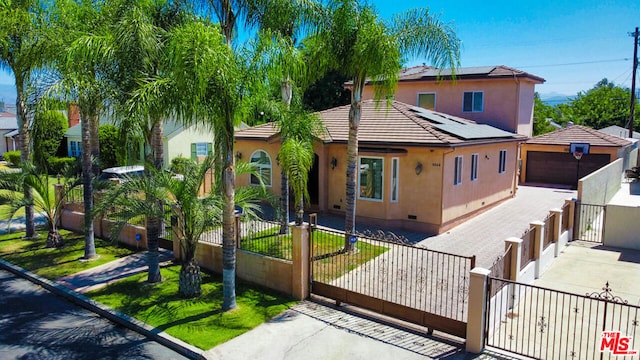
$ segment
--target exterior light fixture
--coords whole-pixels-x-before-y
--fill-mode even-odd
[[[236,152],[235,156],[237,160],[240,160],[242,157],[242,153],[238,151],[239,152]]]
[[[330,160],[330,164],[332,171],[336,167],[338,162],[336,157],[332,157],[331,162]]]
[[[420,175],[420,174],[422,171],[423,170],[423,166],[421,162],[418,162],[415,168],[416,175]]]

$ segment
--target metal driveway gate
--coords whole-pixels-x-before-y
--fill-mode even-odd
[[[548,289],[501,279],[489,277],[487,289],[487,308],[485,326],[485,345],[537,359],[637,359],[640,349],[640,306],[633,305],[613,294],[607,282],[602,292],[583,295]],[[501,289],[494,292],[494,288]]]
[[[585,204],[580,202],[576,202],[574,229],[574,240],[580,240],[599,243],[603,243],[604,228],[606,212],[606,206],[604,205]]]
[[[469,272],[474,267],[475,257],[467,257],[434,251],[405,244],[389,238],[382,240],[360,235],[348,237],[342,232],[326,229],[320,229],[312,223],[310,228],[311,246],[311,283],[312,293],[374,311],[382,314],[427,327],[430,331],[437,330],[461,337],[466,337],[466,332],[469,280]]]

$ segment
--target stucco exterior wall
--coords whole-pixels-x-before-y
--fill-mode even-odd
[[[482,209],[515,195],[515,183],[518,159],[518,142],[505,142],[507,143],[491,144],[481,146],[465,147],[456,148],[455,151],[446,153],[443,161],[444,167],[442,194],[443,192],[442,218],[443,230],[456,225],[469,216]],[[463,156],[462,184],[454,185],[454,164],[456,156]],[[473,153],[479,154],[478,175],[475,181],[470,181],[471,158]],[[499,173],[500,150],[506,150],[506,163],[505,172]]]
[[[165,139],[164,144],[164,166],[169,167],[173,158],[181,156],[187,158],[191,158],[191,143],[213,143],[214,141],[213,134],[207,128],[192,126],[186,129],[185,129],[169,139]]]
[[[617,160],[581,179],[578,184],[578,200],[586,204],[603,205],[607,204],[621,187],[621,178],[623,170],[623,159],[617,159]]]
[[[608,205],[606,208],[606,215],[605,219],[603,245],[608,246],[640,250],[640,239],[637,234],[640,233],[640,224],[638,220],[640,217],[640,208],[636,207],[621,206],[615,205]]]
[[[531,137],[535,85],[534,82],[515,79],[458,79],[454,82],[448,81],[404,81],[399,83],[394,99],[409,104],[418,105],[418,93],[435,93],[435,111],[441,112],[473,120],[477,122],[488,124],[504,130]],[[483,92],[483,112],[463,112],[463,92],[478,91]],[[373,99],[373,86],[367,85],[364,90],[363,99]]]

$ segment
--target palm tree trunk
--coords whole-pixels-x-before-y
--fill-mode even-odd
[[[281,168],[281,187],[280,210],[280,217],[281,221],[280,228],[280,234],[289,234],[289,201],[289,180],[283,168]],[[287,76],[285,81],[282,81],[281,86],[281,92],[282,100],[288,110],[290,106],[292,98],[292,84],[289,76]],[[283,144],[286,138],[281,137],[281,144]]]
[[[19,74],[15,74],[16,78],[16,89],[17,91],[16,106],[18,125],[20,139],[21,161],[23,164],[30,160],[30,146],[29,121],[25,106],[24,81]],[[26,233],[26,238],[32,238],[36,236],[35,232],[34,209],[34,205],[28,205],[25,207]],[[32,192],[30,187],[24,186],[24,197],[28,200],[32,198]]]
[[[84,259],[91,259],[96,257],[93,221],[91,214],[93,210],[93,198],[92,177],[93,179],[91,152],[91,131],[90,126],[91,120],[87,121],[81,121],[82,151],[82,174],[83,186],[84,214],[85,212],[83,229],[84,231],[84,242],[85,240],[84,255]],[[81,119],[91,119],[86,110],[81,108]]]
[[[349,133],[347,153],[346,186],[345,226],[345,251],[353,251],[353,245],[349,242],[350,235],[355,234],[356,195],[357,158],[358,150],[358,130],[361,114],[361,103],[365,77],[360,78],[355,77],[350,110],[349,113]]]
[[[235,281],[236,251],[236,243],[235,220],[234,214],[235,206],[234,196],[235,177],[233,150],[233,124],[227,124],[226,134],[220,134],[225,137],[224,169],[222,175],[223,199],[224,203],[223,208],[223,300],[222,311],[233,310],[236,306]]]
[[[163,122],[160,118],[154,122],[152,130],[151,144],[153,155],[153,159],[154,167],[158,170],[162,170],[164,162],[163,139]]]
[[[147,243],[148,249],[147,253],[148,273],[148,283],[156,283],[162,281],[159,264],[159,219],[155,217],[150,217],[147,221]]]
[[[184,297],[189,298],[196,297],[201,294],[201,282],[202,282],[200,269],[192,255],[191,255],[189,259],[184,261],[181,268],[179,280],[179,294]]]
[[[99,116],[97,113],[93,116],[89,117],[90,127],[91,146],[90,149],[91,156],[93,160],[92,165],[92,172],[94,176],[98,176],[100,173],[100,159],[99,136]],[[97,112],[100,110],[96,109],[95,111]]]

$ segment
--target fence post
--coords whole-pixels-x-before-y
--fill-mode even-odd
[[[301,300],[308,298],[310,294],[309,274],[310,264],[310,258],[309,253],[310,249],[309,244],[309,225],[305,223],[298,226],[292,226],[292,260],[293,266],[292,277],[292,294],[294,298]]]
[[[241,249],[241,237],[242,239],[241,232],[241,222],[240,222],[242,214],[236,214],[235,217],[235,229],[236,241],[236,245],[237,249]]]
[[[472,353],[480,353],[484,350],[485,322],[485,314],[487,310],[487,284],[490,271],[487,269],[477,267],[470,271],[469,295],[468,300],[468,316],[466,338],[466,351]]]
[[[562,209],[555,208],[550,210],[554,215],[553,243],[555,244],[554,253],[554,257],[558,257],[560,250],[560,239],[562,232],[562,224],[563,220],[562,215]]]
[[[64,189],[65,185],[63,184],[54,184],[54,193],[55,203],[60,203],[61,205],[59,210],[61,213],[59,217],[58,218],[58,222],[55,226],[61,227],[62,218],[62,214],[64,211],[64,206],[66,202],[66,199],[64,199]]]
[[[540,221],[534,221],[530,223],[530,226],[535,228],[534,249],[534,256],[535,266],[534,264],[535,274],[534,272],[535,279],[538,279],[541,273],[541,261],[542,255],[544,248],[544,236],[545,226],[544,222]]]
[[[511,237],[505,240],[505,249],[512,245],[510,267],[510,276],[509,280],[518,281],[520,272],[521,260],[522,246],[523,240],[515,237]]]
[[[574,237],[575,233],[574,228],[575,227],[576,205],[577,200],[573,199],[567,199],[566,198],[565,203],[569,203],[569,211],[568,228],[569,234],[568,241],[573,241],[575,236]]]

